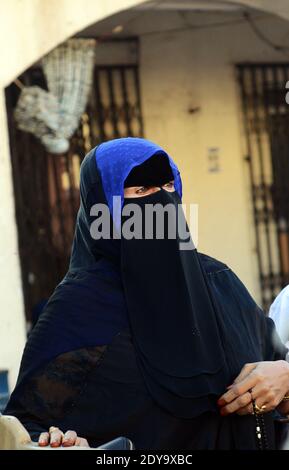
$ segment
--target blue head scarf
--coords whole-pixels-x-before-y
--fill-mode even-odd
[[[99,171],[106,199],[116,227],[119,228],[121,219],[121,209],[123,204],[124,182],[133,168],[143,163],[155,154],[160,154],[165,156],[169,159],[169,163],[173,174],[175,189],[182,199],[182,184],[179,170],[170,156],[158,145],[148,140],[141,138],[136,138],[128,137],[126,138],[115,139],[101,144],[95,153],[97,166]],[[113,196],[120,196],[121,205],[116,208],[117,212],[113,214]]]

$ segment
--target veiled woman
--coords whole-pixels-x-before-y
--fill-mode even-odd
[[[190,237],[181,208],[182,186],[178,168],[169,155],[158,145],[141,138],[121,138],[101,144],[87,155],[81,166],[81,201],[68,273],[56,288],[30,335],[24,351],[17,384],[4,413],[17,416],[40,445],[83,445],[98,446],[119,436],[129,437],[137,449],[250,449],[275,447],[274,410],[279,404],[286,412],[286,402],[281,402],[289,389],[289,365],[283,360],[287,351],[275,336],[273,322],[265,316],[236,276],[226,265],[196,251]],[[162,209],[170,205],[173,217],[160,212],[148,223],[146,208]],[[169,221],[174,220],[175,235],[171,237]],[[129,219],[133,207],[139,219]],[[164,230],[161,237],[158,232],[160,224]],[[131,236],[136,224],[139,231]]]

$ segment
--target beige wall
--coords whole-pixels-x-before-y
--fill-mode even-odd
[[[164,146],[177,161],[183,173],[184,185],[184,202],[199,203],[199,249],[228,263],[238,274],[254,296],[259,302],[260,298],[258,279],[247,163],[243,161],[244,153],[238,87],[233,64],[244,61],[284,61],[284,56],[275,52],[258,39],[246,23],[238,25],[169,34],[160,34],[144,36],[141,41],[141,72],[142,98],[146,136]],[[289,44],[289,22],[272,17],[258,21],[259,27],[268,34],[276,43]],[[221,171],[214,174],[208,172],[207,147],[219,147]],[[163,27],[171,21],[162,14],[162,22],[158,19],[159,28]],[[188,107],[200,107],[200,111],[195,114],[188,114]],[[153,17],[146,17],[153,31],[154,27]],[[203,16],[200,21],[214,21]]]
[[[289,5],[288,0],[228,0],[227,3],[234,3],[238,5],[242,4],[253,8],[260,9],[261,11],[265,11],[289,20]]]
[[[0,25],[1,62],[0,75],[0,83],[7,85],[22,72],[46,53],[68,38],[91,24],[119,11],[143,3],[139,0],[8,0],[10,1],[0,0],[1,7]]]
[[[20,275],[16,228],[14,217],[14,203],[10,161],[7,157],[9,154],[9,145],[7,135],[7,125],[3,90],[0,90],[0,140],[1,144],[0,159],[0,267],[0,369],[9,369],[11,384],[15,382],[20,357],[25,339],[25,328],[23,310],[23,299]]]

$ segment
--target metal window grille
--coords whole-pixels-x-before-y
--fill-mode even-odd
[[[263,64],[241,64],[237,65],[238,78],[240,86],[247,154],[245,158],[248,164],[255,232],[256,247],[263,306],[267,311],[271,303],[282,288],[289,283],[289,105],[285,102],[286,91],[285,86],[289,78],[289,63],[265,63]]]

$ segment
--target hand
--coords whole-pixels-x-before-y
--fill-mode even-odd
[[[280,359],[279,361],[268,361],[246,364],[234,381],[232,385],[228,387],[228,391],[222,395],[218,401],[220,408],[220,413],[224,416],[232,413],[236,413],[240,415],[249,414],[253,413],[252,399],[254,399],[256,405],[260,408],[264,406],[264,412],[271,411],[277,407],[289,389],[289,363]]]
[[[84,438],[78,437],[76,431],[68,431],[64,434],[59,428],[55,427],[50,427],[49,432],[44,432],[40,434],[38,442],[39,446],[44,447],[49,445],[49,443],[51,447],[59,447],[61,446],[66,447],[77,446],[90,447],[86,439]]]

